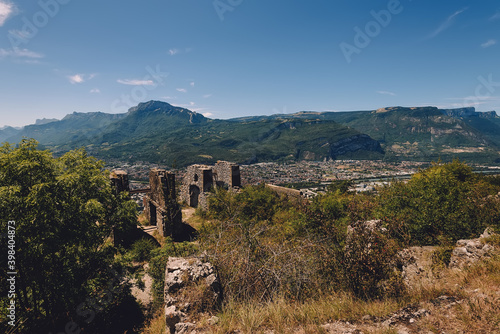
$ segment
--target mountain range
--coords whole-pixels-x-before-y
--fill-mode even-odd
[[[429,161],[438,159],[447,160],[457,157],[463,160],[485,163],[500,163],[500,119],[495,112],[476,112],[474,108],[448,109],[439,109],[435,107],[392,107],[375,110],[343,112],[326,112],[304,111],[293,114],[280,114],[268,116],[253,116],[226,120],[210,119],[198,113],[160,101],[149,101],[132,108],[125,114],[108,114],[100,112],[69,114],[61,120],[45,119],[19,129],[7,127],[0,130],[0,140],[15,143],[25,138],[35,138],[43,146],[58,154],[79,147],[85,147],[90,154],[107,161],[144,162],[181,166],[196,163],[212,163],[218,160],[228,160],[240,163],[251,163],[269,161],[340,159],[372,159]]]

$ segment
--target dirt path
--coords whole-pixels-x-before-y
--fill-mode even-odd
[[[142,279],[144,286],[144,291],[137,287],[135,279],[130,282],[133,283],[131,290],[132,295],[146,307],[147,307],[152,303],[153,299],[151,290],[153,282],[152,278],[147,272],[150,265],[146,263],[143,268],[145,273]]]
[[[196,209],[191,207],[186,208],[182,209],[182,213],[183,221],[189,224],[190,217],[191,218],[194,214]]]

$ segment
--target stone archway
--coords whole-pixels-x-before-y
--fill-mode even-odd
[[[189,188],[189,195],[190,201],[189,205],[192,207],[198,207],[200,191],[200,189],[199,187],[195,185],[191,185]]]

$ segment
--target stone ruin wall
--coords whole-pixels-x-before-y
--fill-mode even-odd
[[[113,187],[116,194],[126,191],[129,192],[130,190],[128,178],[128,174],[126,171],[120,170],[113,170],[110,175],[110,179]]]
[[[216,178],[217,186],[220,181],[220,186],[226,186],[226,185],[230,188],[237,187],[241,187],[241,178],[239,165],[234,163],[223,161],[218,161],[214,167]]]
[[[161,236],[173,236],[178,233],[182,226],[182,212],[176,198],[175,179],[175,174],[164,170],[155,168],[150,171],[149,175],[150,187],[150,191],[144,198],[144,212],[152,225],[156,225]]]
[[[157,226],[159,233],[163,236],[175,236],[182,228],[182,212],[176,197],[175,174],[162,169],[155,168],[150,171],[149,176],[150,189],[143,198],[144,212],[151,224]],[[181,189],[181,200],[193,207],[200,207],[204,209],[208,209],[208,199],[211,194],[210,191],[216,187],[223,187],[229,189],[233,189],[241,187],[241,178],[239,165],[230,162],[222,161],[218,161],[215,166],[199,165],[191,165],[187,169]],[[116,170],[111,173],[110,178],[116,193],[124,191],[130,191],[128,175],[125,171],[120,170]]]
[[[265,184],[266,187],[279,194],[283,194],[289,196],[293,198],[302,199],[303,195],[304,194],[300,191],[295,189],[278,186],[270,184]]]
[[[192,207],[200,207],[204,209],[208,209],[208,199],[210,195],[210,190],[216,187],[226,187],[229,189],[241,187],[241,178],[239,165],[230,162],[222,161],[218,161],[215,166],[199,165],[190,165],[187,169],[181,189],[181,200]]]

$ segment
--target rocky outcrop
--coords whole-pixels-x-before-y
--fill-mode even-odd
[[[170,257],[168,260],[165,275],[165,286],[164,290],[165,306],[165,321],[171,334],[192,333],[196,333],[195,315],[199,313],[208,313],[218,308],[222,300],[222,289],[214,267],[209,263],[204,261],[200,258],[182,258]]]
[[[465,108],[445,109],[441,109],[441,112],[446,115],[449,116],[457,118],[458,117],[469,117],[474,116],[476,115],[476,111],[474,107],[465,107]]]
[[[445,109],[441,109],[441,112],[446,115],[451,117],[458,118],[479,117],[479,118],[492,119],[498,117],[496,111],[478,112],[476,111],[474,107],[467,107],[467,108]]]
[[[369,136],[364,134],[359,134],[338,141],[330,144],[330,157],[335,160],[337,157],[345,154],[362,150],[365,151],[369,151],[381,153],[383,154],[384,152],[379,142],[373,139]]]
[[[492,110],[492,111],[483,112],[479,112],[478,115],[480,118],[491,119],[497,118],[498,116],[496,111]]]
[[[129,109],[128,115],[138,115],[142,116],[154,114],[159,115],[171,116],[181,119],[190,123],[206,123],[207,119],[203,115],[184,108],[173,106],[168,103],[160,101],[147,101],[149,102],[140,103],[136,106]]]
[[[427,107],[406,107],[397,106],[393,107],[390,107],[380,108],[375,111],[375,113],[381,114],[379,113],[396,112],[406,112],[404,113],[412,112],[416,112],[422,114],[435,114],[438,110],[438,108],[429,106]]]
[[[415,287],[422,283],[427,283],[432,282],[435,278],[432,268],[432,255],[438,247],[434,246],[414,246],[416,247],[411,247],[401,250],[398,254],[401,266],[401,276],[405,285],[409,288]]]
[[[490,257],[495,248],[491,245],[486,243],[481,239],[488,238],[492,233],[491,229],[487,228],[484,232],[480,237],[480,238],[464,240],[458,240],[454,249],[452,253],[449,265],[450,268],[458,268],[460,269],[470,265],[486,257]]]

